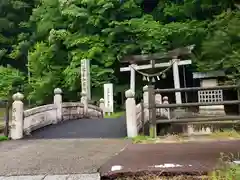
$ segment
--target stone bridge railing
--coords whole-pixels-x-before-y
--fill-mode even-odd
[[[17,93],[12,96],[14,101],[12,105],[12,124],[10,128],[10,137],[13,139],[21,139],[24,135],[24,134],[28,135],[35,130],[51,124],[56,124],[62,121],[79,119],[86,118],[90,119],[99,118],[103,118],[103,110],[95,105],[88,104],[87,98],[85,94],[82,94],[81,102],[62,102],[62,90],[58,88],[54,90],[54,100],[53,104],[49,104],[25,110],[24,109],[24,105],[22,101],[24,97],[21,93]],[[102,100],[99,105],[102,107]]]
[[[30,109],[24,111],[23,116],[23,129],[24,133],[29,134],[33,131],[35,130],[51,124],[55,123],[56,119],[57,119],[56,117],[57,113],[56,112],[57,108],[55,104],[49,104],[47,105],[41,106]]]
[[[149,115],[148,102],[149,104],[148,97],[149,99],[148,92],[148,86],[144,86],[143,89],[143,101],[140,103],[136,105],[134,94],[131,90],[127,90],[125,93],[126,98],[126,117],[127,131],[128,137],[134,137],[138,135],[140,130],[149,120]],[[168,109],[156,109],[156,115],[159,116],[164,117],[169,119],[170,117],[170,110]],[[158,104],[168,104],[168,97],[164,96],[163,99],[160,94],[156,94],[155,99],[155,103]]]
[[[143,115],[143,111],[142,113],[143,109],[143,104],[142,103],[144,102],[142,102],[136,105],[136,118],[137,128],[138,132],[139,132],[143,125],[141,125],[145,122],[143,122],[144,118],[142,117]]]
[[[103,114],[102,109],[96,106],[88,104],[88,110],[86,115],[84,112],[84,105],[83,103],[75,102],[66,102],[62,104],[62,120],[67,120],[78,119],[87,118],[91,119],[96,118],[103,118]]]

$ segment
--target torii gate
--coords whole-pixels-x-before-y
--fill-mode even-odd
[[[134,93],[135,91],[135,70],[153,69],[154,68],[168,67],[173,66],[174,88],[176,89],[180,88],[179,66],[184,65],[192,64],[192,60],[184,60],[180,61],[179,57],[184,56],[186,56],[191,54],[194,47],[194,45],[190,45],[190,46],[179,48],[169,51],[166,53],[157,53],[149,55],[140,55],[128,56],[123,59],[122,62],[130,62],[128,63],[132,64],[127,67],[124,67],[120,68],[121,73],[122,72],[130,71],[130,88]],[[181,104],[182,102],[181,96],[181,92],[176,92],[175,95],[175,99],[177,104]],[[155,63],[156,60],[163,59],[167,59],[165,58],[171,59],[170,62],[160,63]],[[150,64],[146,65],[137,65],[136,63],[142,61],[150,61]]]

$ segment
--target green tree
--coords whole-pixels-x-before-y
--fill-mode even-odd
[[[43,0],[39,1],[21,0],[3,0],[0,4],[0,16],[7,25],[0,26],[0,39],[5,39],[0,41],[0,56],[5,64],[11,64],[13,72],[26,72],[27,59],[31,78],[29,86],[29,93],[28,97],[39,104],[52,101],[52,92],[55,87],[63,88],[65,97],[70,100],[79,98],[77,94],[80,90],[80,63],[82,59],[91,59],[91,73],[94,96],[98,98],[102,97],[102,92],[98,90],[103,88],[103,84],[107,82],[115,83],[116,92],[125,90],[128,78],[119,72],[120,65],[119,61],[124,55],[164,52],[171,49],[192,44],[196,44],[194,62],[200,70],[209,70],[212,63],[211,69],[225,69],[232,75],[237,78],[238,70],[236,66],[238,59],[238,36],[239,16],[233,1],[227,0],[210,1],[206,0],[162,0],[153,7],[147,7],[146,1],[140,0],[126,0],[122,1],[116,0]],[[18,19],[8,17],[2,7],[7,7],[9,13]],[[23,10],[28,9],[22,17],[15,16]],[[15,65],[9,62],[15,62],[20,64]]]
[[[24,82],[24,74],[21,72],[26,72],[27,52],[27,46],[26,37],[30,29],[27,25],[27,22],[31,14],[32,9],[35,1],[25,0],[1,0],[0,3],[0,78],[2,82],[0,84],[1,92],[0,90],[1,98],[6,99],[9,95],[9,93],[13,93],[16,82],[23,84]]]
[[[234,81],[239,80],[240,76],[240,33],[239,35],[240,29],[240,11],[232,11],[228,10],[217,16],[215,20],[210,23],[208,27],[208,36],[204,40],[202,44],[201,50],[201,54],[199,55],[198,62],[199,69],[204,71],[209,70],[217,70],[222,69],[226,71],[230,79]]]
[[[197,37],[203,36],[205,24],[196,20],[183,22],[175,22],[166,23],[157,21],[152,15],[144,12],[141,7],[139,2],[133,0],[129,0],[121,3],[117,0],[75,0],[71,1],[43,0],[40,5],[35,9],[31,21],[36,24],[37,37],[40,37],[39,42],[34,47],[29,55],[29,59],[31,63],[32,79],[33,79],[32,86],[34,90],[31,97],[37,97],[38,91],[42,92],[45,97],[50,93],[49,87],[62,85],[68,90],[80,90],[80,63],[82,59],[91,59],[92,68],[91,71],[93,88],[102,88],[103,84],[107,82],[119,83],[119,61],[125,55],[146,53],[163,52],[172,48],[193,43]],[[35,66],[42,72],[38,74],[33,66]],[[62,55],[57,57],[58,52]],[[43,63],[39,64],[40,58]],[[46,66],[51,67],[51,69],[46,68]],[[41,54],[41,58],[37,57]],[[55,75],[59,76],[57,79]]]
[[[0,66],[0,75],[1,79],[0,84],[1,91],[0,92],[0,96],[1,100],[7,100],[12,97],[10,96],[14,93],[20,90],[21,86],[24,81],[24,77],[23,73],[14,68],[7,66],[9,67],[6,67]]]

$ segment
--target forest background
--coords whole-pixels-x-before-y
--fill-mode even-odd
[[[188,45],[195,44],[194,55],[192,59],[195,68],[200,71],[204,71],[224,69],[230,79],[234,82],[240,78],[240,13],[239,6],[235,0],[155,0],[149,1],[145,0],[0,0],[0,100],[7,100],[11,98],[12,94],[18,91],[22,91],[26,99],[34,105],[52,102],[53,89],[59,87],[63,89],[65,100],[75,101],[80,99],[81,84],[80,79],[80,63],[82,59],[91,59],[91,79],[93,99],[98,100],[103,97],[103,84],[109,82],[114,83],[115,93],[122,92],[129,87],[129,77],[123,75],[119,71],[121,65],[119,62],[123,56],[127,55],[165,52],[172,49]],[[137,87],[137,92],[142,89]]]

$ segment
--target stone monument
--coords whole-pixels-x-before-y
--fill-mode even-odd
[[[104,84],[104,99],[105,109],[105,113],[109,113],[107,114],[109,115],[114,112],[114,108],[113,93],[113,84],[109,83],[108,84]]]
[[[86,59],[82,59],[84,60],[81,60],[81,83],[82,93],[86,93],[87,95],[87,99],[90,100],[91,100],[91,86],[90,71],[90,60]]]

